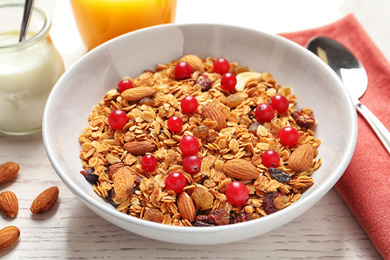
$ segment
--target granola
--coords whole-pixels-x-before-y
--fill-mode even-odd
[[[114,206],[119,211],[138,218],[165,224],[184,226],[199,226],[222,225],[257,219],[287,207],[292,203],[300,199],[302,193],[313,185],[312,173],[321,166],[321,159],[316,159],[321,141],[315,137],[314,127],[316,122],[311,109],[306,107],[298,110],[296,97],[289,86],[280,86],[269,72],[260,73],[251,71],[246,67],[239,66],[236,62],[230,62],[229,72],[237,76],[237,84],[234,90],[226,91],[221,88],[221,74],[214,72],[213,65],[216,59],[212,57],[202,59],[194,55],[187,55],[170,63],[157,65],[154,70],[146,71],[134,78],[126,78],[133,83],[131,94],[112,89],[107,92],[103,99],[95,106],[88,118],[88,125],[79,137],[81,146],[80,157],[84,169],[82,173],[92,185],[95,192]],[[200,145],[197,155],[201,160],[200,169],[194,173],[186,172],[183,167],[183,154],[179,147],[182,136],[195,136]],[[288,111],[279,115],[276,111],[274,118],[268,122],[259,123],[255,114],[255,108],[262,103],[268,104],[274,95],[282,95],[288,99]],[[294,171],[288,164],[289,156],[302,144],[308,144],[313,147],[314,153],[310,167],[303,171]],[[245,184],[249,195],[242,205],[232,205],[226,197],[226,189],[232,181],[240,181]],[[168,173],[179,172],[185,176],[187,184],[179,194],[166,188],[165,183]],[[291,146],[284,145],[277,133],[286,126],[290,126],[298,131],[299,137],[296,144]],[[127,121],[124,126],[116,130],[109,126],[108,117],[113,110],[123,110],[127,115]],[[190,64],[192,70],[189,78],[179,80],[175,75],[174,66],[183,60]],[[275,151],[280,157],[279,165],[270,169],[264,165],[262,155],[269,150]],[[183,113],[180,102],[187,96],[195,97],[199,105],[193,113]],[[143,170],[140,159],[147,154],[152,154],[156,159],[158,166],[152,172]],[[169,131],[167,120],[174,116],[179,117],[183,123],[181,131]],[[244,163],[249,171],[239,171],[234,163]]]

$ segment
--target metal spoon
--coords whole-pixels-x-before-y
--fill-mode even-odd
[[[366,92],[368,80],[366,72],[360,61],[356,59],[352,53],[345,47],[339,43],[329,38],[323,37],[318,37],[310,40],[306,48],[318,56],[330,66],[341,78],[358,112],[365,118],[377,135],[389,153],[390,153],[390,133],[386,128],[368,108],[359,101],[359,98]]]
[[[27,33],[30,21],[32,11],[34,3],[34,0],[25,0],[24,10],[20,33],[19,38],[19,42],[24,41]]]

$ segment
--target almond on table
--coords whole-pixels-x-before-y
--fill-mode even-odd
[[[34,214],[40,214],[45,212],[49,210],[54,204],[57,200],[59,193],[59,191],[58,187],[54,186],[49,188],[45,190],[36,197],[32,204],[30,208],[30,211]]]
[[[17,174],[19,172],[20,168],[19,164],[18,164],[14,162],[7,162],[0,165],[0,184],[6,183],[7,182],[14,178]]]
[[[316,122],[313,111],[298,102],[292,87],[280,85],[269,72],[259,72],[222,58],[209,57],[201,58],[191,53],[171,62],[158,65],[134,77],[126,76],[113,85],[122,86],[126,80],[126,87],[107,86],[106,95],[93,107],[86,127],[79,137],[81,147],[79,155],[84,169],[82,173],[92,185],[91,189],[114,206],[119,211],[134,217],[165,224],[185,226],[210,226],[231,224],[260,218],[289,206],[300,198],[301,194],[314,184],[311,174],[321,166],[321,159],[316,158],[321,141],[315,137],[314,129]],[[109,118],[111,111],[120,111],[121,117],[116,119]],[[153,163],[151,167],[147,165],[152,157]]]
[[[0,230],[0,251],[4,251],[17,241],[20,235],[20,230],[15,226],[7,226]]]
[[[14,217],[17,215],[19,207],[17,196],[11,191],[5,191],[1,193],[0,194],[0,209],[2,213],[9,217]]]

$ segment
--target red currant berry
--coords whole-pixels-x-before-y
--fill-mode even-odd
[[[122,93],[124,91],[128,89],[133,88],[133,83],[128,79],[124,79],[122,80],[117,84],[117,88],[118,92]]]
[[[231,73],[226,73],[222,76],[221,81],[221,88],[225,91],[229,91],[234,90],[236,85],[237,81],[235,74]]]
[[[179,144],[179,148],[181,151],[183,156],[195,155],[199,150],[199,142],[195,137],[190,135],[187,135],[182,137]]]
[[[273,107],[267,104],[263,103],[263,104],[258,105],[255,110],[255,116],[259,123],[269,122],[273,119],[275,115]]]
[[[174,73],[176,78],[180,80],[187,79],[191,77],[192,70],[191,66],[187,63],[183,61],[177,63],[174,69]]]
[[[183,113],[191,113],[197,110],[198,106],[198,102],[196,98],[192,96],[186,96],[181,102],[181,108]]]
[[[177,194],[179,194],[184,188],[187,184],[187,180],[183,174],[179,172],[171,172],[167,177],[165,181],[165,186],[167,190],[172,190]]]
[[[272,150],[267,150],[269,151],[265,151],[262,156],[262,162],[264,166],[268,168],[273,167],[275,167],[274,168],[279,166],[280,157],[278,153]]]
[[[108,122],[112,129],[117,130],[121,129],[127,122],[128,120],[127,114],[124,111],[120,110],[114,110],[109,114],[108,118]]]
[[[185,171],[191,174],[197,173],[200,171],[201,165],[201,159],[196,155],[191,155],[193,156],[188,156],[184,158],[182,163]]]
[[[270,105],[279,113],[277,114],[281,114],[286,113],[289,107],[289,102],[285,96],[281,95],[276,95],[272,97],[270,101]]]
[[[230,68],[230,64],[229,63],[226,59],[222,58],[218,58],[214,63],[213,66],[214,72],[218,73],[222,75],[228,72]]]
[[[228,186],[226,190],[226,195],[228,202],[235,206],[241,206],[246,203],[249,197],[249,192],[245,184],[239,181],[232,181]]]
[[[299,132],[294,128],[290,126],[288,126],[279,130],[279,131],[278,135],[282,143],[289,146],[292,146],[296,144],[298,140],[299,136]]]
[[[168,129],[172,132],[180,132],[182,130],[183,122],[181,118],[177,116],[172,116],[172,117],[168,119],[167,126],[168,124]]]
[[[140,163],[142,168],[145,172],[150,172],[154,171],[157,165],[157,161],[155,157],[153,155],[149,154],[143,156]]]

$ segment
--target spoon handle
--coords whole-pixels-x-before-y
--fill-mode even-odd
[[[377,135],[389,153],[390,153],[390,133],[386,128],[372,112],[364,105],[360,102],[359,102],[355,105],[357,110],[363,116],[370,125]]]
[[[25,0],[25,4],[23,16],[20,33],[19,38],[19,42],[24,41],[26,36],[29,25],[30,20],[31,16],[32,9],[34,4],[34,0]]]

